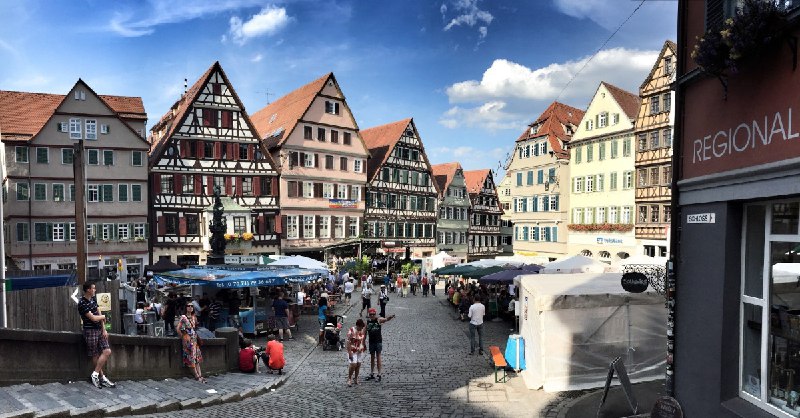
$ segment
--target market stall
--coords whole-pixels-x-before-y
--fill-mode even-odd
[[[534,389],[543,388],[549,392],[598,388],[604,386],[610,361],[621,355],[632,383],[663,378],[665,369],[667,312],[664,297],[652,291],[636,294],[626,292],[620,287],[621,273],[579,273],[575,274],[539,274],[520,276],[520,331],[525,343],[524,350],[527,369],[521,373],[528,388]]]

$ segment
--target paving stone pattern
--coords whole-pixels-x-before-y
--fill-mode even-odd
[[[509,334],[513,333],[508,322],[484,322],[486,355],[469,355],[468,324],[458,320],[455,311],[448,305],[440,291],[437,297],[392,297],[386,312],[398,316],[383,327],[384,368],[382,382],[362,380],[369,374],[369,360],[363,364],[359,385],[346,387],[347,364],[345,351],[324,351],[316,345],[318,329],[315,315],[303,315],[295,340],[284,342],[287,365],[283,375],[229,373],[209,377],[205,385],[188,378],[176,379],[119,382],[116,389],[95,389],[88,381],[34,386],[26,384],[0,388],[0,417],[99,416],[149,415],[163,417],[220,417],[277,415],[287,417],[408,417],[555,417],[568,400],[559,395],[527,390],[521,378],[511,373],[508,383],[495,383],[488,351],[488,345],[499,345],[503,350]],[[337,311],[347,315],[342,337],[358,318],[359,303],[351,308],[339,304]]]

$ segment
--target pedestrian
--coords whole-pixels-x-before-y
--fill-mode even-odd
[[[204,292],[199,300],[199,308],[200,322],[204,328],[210,328],[210,322],[209,309],[211,302],[208,293]]]
[[[378,317],[374,308],[370,308],[368,312],[369,316],[366,325],[368,337],[370,358],[370,375],[365,380],[377,379],[379,383],[382,379],[382,360],[381,356],[382,350],[382,336],[381,329],[382,325],[395,317],[394,314],[388,317]],[[374,375],[376,360],[377,362],[377,376]]]
[[[421,283],[423,296],[427,298],[429,290],[428,284],[429,284],[427,275],[422,275]]]
[[[408,296],[409,290],[409,279],[404,279],[402,282],[402,297],[404,298]]]
[[[391,279],[391,275],[387,272],[385,276],[384,275],[383,283],[387,289],[391,288],[391,284],[392,280]]]
[[[177,296],[174,292],[170,292],[163,311],[162,316],[165,322],[165,334],[168,336],[175,336],[175,321],[177,310]]]
[[[363,316],[364,310],[371,308],[371,298],[373,291],[371,285],[366,285],[362,290],[362,308],[360,312],[359,316]]]
[[[403,282],[402,274],[397,274],[396,283],[396,292],[402,296],[402,292]]]
[[[473,302],[468,311],[468,316],[470,319],[469,327],[470,335],[470,355],[473,355],[475,350],[475,334],[477,331],[478,337],[478,343],[479,355],[483,355],[483,318],[485,314],[485,307],[481,302],[480,297],[476,295]]]
[[[284,333],[286,333],[288,340],[294,340],[289,326],[288,315],[289,304],[284,298],[284,293],[280,292],[272,304],[272,309],[276,322],[276,326],[278,329],[280,343],[284,341]]]
[[[320,326],[318,345],[322,344],[324,340],[324,330],[325,328],[328,309],[327,302],[327,298],[320,297],[318,303],[318,319]]]
[[[346,344],[348,359],[348,375],[347,386],[358,385],[358,378],[361,364],[366,353],[365,340],[366,336],[365,327],[365,322],[359,318],[356,322],[356,326],[350,328],[347,334],[347,346]]]
[[[413,271],[409,276],[409,280],[410,288],[412,295],[416,296],[416,290],[418,282],[418,280],[417,276]]]
[[[233,290],[228,293],[228,326],[235,328],[241,332],[241,322],[239,314],[240,300],[238,292],[239,291]]]
[[[379,292],[379,302],[381,310],[380,313],[380,317],[386,317],[385,309],[389,299],[388,293],[385,285],[381,285]]]
[[[78,309],[82,322],[82,330],[87,346],[87,353],[92,359],[94,370],[90,376],[91,383],[97,388],[106,387],[113,388],[117,385],[110,381],[103,371],[104,366],[111,354],[111,350],[105,325],[106,317],[100,313],[96,298],[96,287],[94,283],[87,283],[82,286],[84,294],[78,302]]]
[[[345,301],[349,304],[351,303],[352,292],[354,291],[355,286],[352,279],[349,280],[344,283],[344,297]]]
[[[182,342],[182,358],[184,365],[192,369],[195,379],[203,384],[207,381],[203,378],[200,365],[203,360],[202,353],[200,348],[196,331],[198,323],[198,319],[194,311],[194,305],[190,302],[185,304],[186,313],[180,317],[177,329],[180,334]]]
[[[431,274],[429,283],[431,294],[434,298],[435,296],[435,291],[437,283],[437,277],[435,274]]]
[[[280,342],[275,340],[274,335],[270,335],[265,349],[264,357],[263,359],[267,368],[267,373],[272,374],[274,371],[278,371],[278,375],[282,375],[282,370],[285,366],[284,345]]]

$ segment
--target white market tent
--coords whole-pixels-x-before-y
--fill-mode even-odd
[[[296,256],[289,256],[283,257],[269,264],[271,266],[295,266],[302,269],[318,270],[322,270],[322,272],[327,272],[328,268],[326,264],[320,261],[308,257],[295,255]]]
[[[432,256],[428,257],[423,260],[422,267],[422,272],[423,274],[448,265],[459,264],[460,260],[459,258],[450,255],[444,251],[442,251]]]
[[[546,264],[539,274],[570,273],[602,273],[608,271],[610,271],[611,267],[604,263],[582,255],[574,255]]]
[[[610,362],[621,355],[632,383],[663,378],[665,370],[667,313],[663,297],[652,291],[639,294],[628,293],[620,287],[621,273],[582,273],[554,275],[526,275],[521,277],[520,300],[520,332],[525,342],[525,360],[528,368],[520,373],[528,389],[543,389],[548,392],[589,389],[603,387]]]
[[[652,265],[665,266],[668,260],[666,257],[652,257],[644,255],[636,255],[620,260],[617,264],[621,266],[632,265]]]

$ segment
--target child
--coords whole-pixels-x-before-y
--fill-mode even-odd
[[[242,343],[244,347],[240,350],[239,357],[239,368],[241,372],[248,373],[259,373],[258,366],[258,358],[254,347],[252,341],[248,339],[244,339]]]

